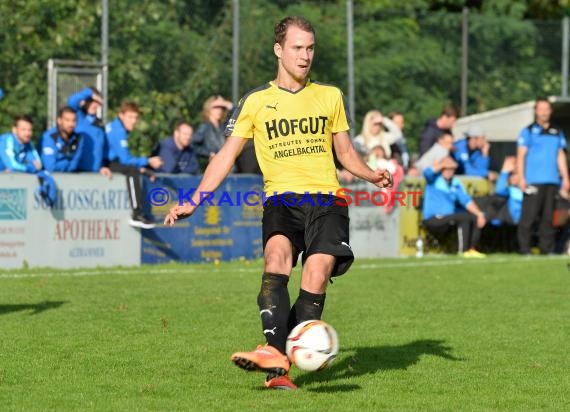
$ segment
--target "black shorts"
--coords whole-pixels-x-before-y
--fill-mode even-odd
[[[287,237],[293,244],[293,266],[295,266],[300,253],[303,252],[302,263],[304,264],[308,256],[317,253],[329,254],[336,257],[336,263],[331,276],[340,276],[348,270],[354,260],[354,256],[349,245],[349,226],[348,207],[338,205],[334,202],[342,199],[335,196],[310,194],[288,194],[273,196],[267,199],[264,204],[262,227],[263,233],[263,249],[270,237],[277,234],[281,234]]]

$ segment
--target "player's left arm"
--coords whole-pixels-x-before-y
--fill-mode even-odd
[[[383,188],[391,188],[393,185],[393,178],[387,170],[377,170],[375,171],[368,167],[354,148],[350,136],[346,131],[342,131],[333,134],[333,146],[338,159],[342,166],[352,174],[377,186]]]

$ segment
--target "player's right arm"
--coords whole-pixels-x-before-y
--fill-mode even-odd
[[[197,189],[192,196],[192,204],[188,203],[172,207],[165,219],[163,224],[172,226],[177,220],[186,218],[192,215],[201,202],[201,193],[213,192],[216,190],[231,171],[236,159],[243,149],[248,139],[239,137],[228,137],[224,145],[221,149],[212,159],[205,170],[204,175]]]
[[[530,132],[528,128],[524,128],[521,132],[518,138],[517,143],[516,168],[519,179],[519,186],[523,193],[526,189],[527,185],[525,178],[525,166],[526,156],[528,151],[528,147],[530,138]]]

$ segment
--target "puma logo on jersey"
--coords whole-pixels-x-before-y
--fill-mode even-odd
[[[267,103],[266,108],[273,109],[276,111],[277,111],[277,107],[278,103],[277,101],[274,106],[268,104]]]
[[[351,248],[351,246],[347,243],[343,241],[339,243],[341,243],[341,245],[343,245],[349,248],[350,250]]]

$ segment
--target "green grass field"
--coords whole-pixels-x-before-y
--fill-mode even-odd
[[[339,357],[329,369],[314,374],[292,370],[292,377],[302,390],[294,392],[270,391],[262,389],[263,375],[241,371],[228,360],[232,351],[251,349],[263,341],[256,302],[260,279],[261,261],[192,265],[169,265],[65,271],[51,269],[12,271],[0,271],[0,410],[62,410],[137,411],[141,410],[252,411],[503,410],[570,410],[570,285],[566,258],[494,256],[482,261],[448,258],[358,260],[349,273],[329,287],[324,318],[338,330],[341,347]],[[289,290],[295,295],[299,278],[297,270]]]

